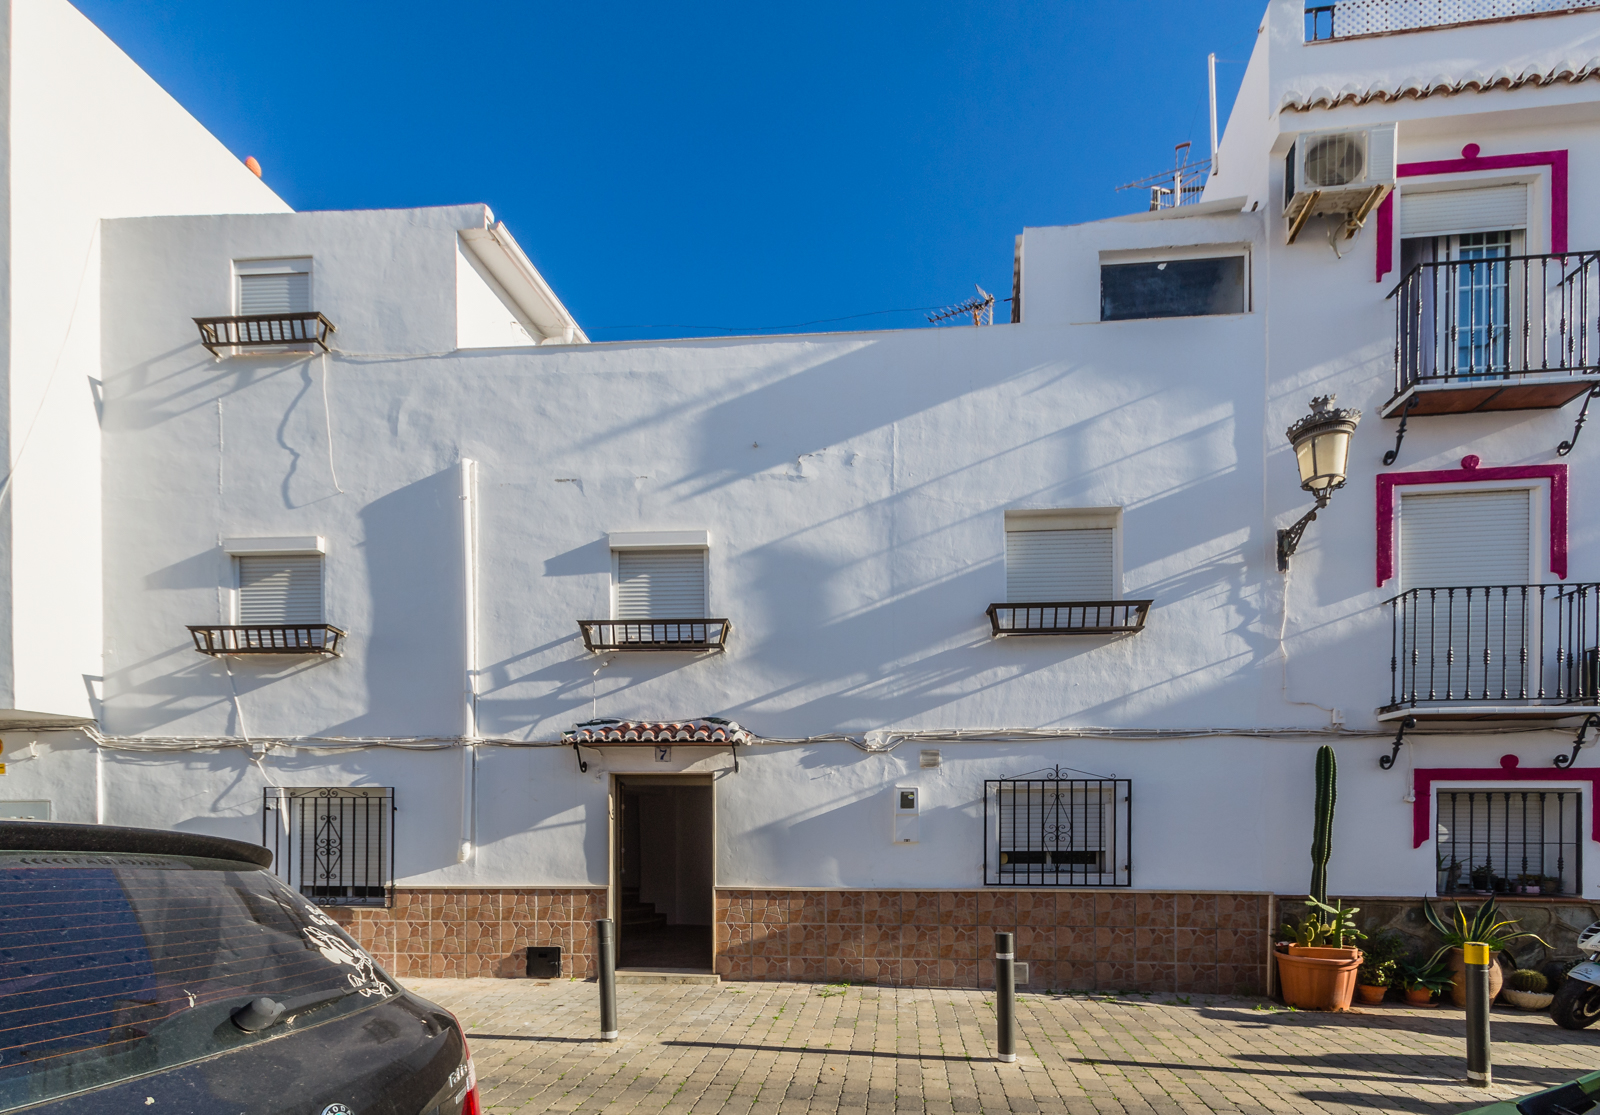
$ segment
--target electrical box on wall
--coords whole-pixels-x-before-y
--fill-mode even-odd
[[[917,843],[919,838],[920,788],[905,786],[895,786],[894,791],[893,834],[893,842],[897,844]]]

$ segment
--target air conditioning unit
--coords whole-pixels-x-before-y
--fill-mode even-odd
[[[1293,243],[1308,218],[1320,215],[1345,216],[1344,230],[1347,239],[1355,234],[1370,213],[1396,183],[1396,124],[1383,124],[1361,129],[1301,133],[1287,152],[1285,167],[1285,217],[1289,223],[1288,243]]]

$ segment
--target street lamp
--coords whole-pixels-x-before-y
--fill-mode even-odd
[[[1287,572],[1289,559],[1293,555],[1306,528],[1317,516],[1318,511],[1327,506],[1331,492],[1344,485],[1351,437],[1361,417],[1360,411],[1332,408],[1336,395],[1313,398],[1312,412],[1288,428],[1286,434],[1295,451],[1302,489],[1311,493],[1316,498],[1316,506],[1292,526],[1277,532],[1277,559],[1280,572]]]

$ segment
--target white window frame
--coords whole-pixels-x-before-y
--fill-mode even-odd
[[[319,623],[327,625],[330,612],[328,594],[329,585],[326,555],[326,539],[322,536],[276,536],[278,537],[232,538],[223,540],[223,550],[228,560],[228,622],[232,625],[241,625],[241,606],[242,602],[240,557],[315,556],[320,558],[320,590],[322,613]]]
[[[307,274],[309,308],[314,309],[317,303],[316,294],[316,279],[313,257],[307,256],[252,259],[237,259],[232,261],[230,284],[231,289],[230,304],[235,315],[243,314],[241,277],[249,275],[290,274]]]
[[[608,615],[612,621],[618,621],[620,578],[620,552],[624,550],[697,550],[702,552],[703,597],[706,615],[702,617],[668,617],[673,618],[709,618],[718,615],[713,605],[710,552],[711,546],[710,532],[705,530],[682,530],[678,531],[642,531],[610,532],[608,536],[610,571],[608,591]]]
[[[1001,585],[997,600],[1007,599],[1006,574],[1005,535],[1017,531],[1089,529],[1112,529],[1112,600],[1124,599],[1123,571],[1124,564],[1122,520],[1123,507],[1110,507],[1007,509],[1003,514]]]
[[[1394,577],[1398,592],[1408,592],[1412,587],[1403,582],[1403,544],[1405,496],[1422,496],[1440,494],[1505,492],[1521,491],[1529,494],[1529,561],[1526,584],[1533,585],[1544,583],[1541,579],[1550,569],[1550,529],[1549,525],[1550,483],[1548,479],[1536,478],[1508,482],[1473,481],[1407,486],[1398,488],[1395,506]]]

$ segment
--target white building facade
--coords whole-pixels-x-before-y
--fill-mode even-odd
[[[1306,891],[1314,749],[1331,743],[1341,762],[1331,890],[1388,899],[1492,892],[1590,920],[1600,769],[1572,745],[1600,701],[1600,498],[1591,482],[1600,436],[1574,432],[1600,366],[1600,218],[1579,200],[1600,173],[1600,61],[1575,56],[1600,33],[1600,6],[1406,28],[1401,0],[1379,28],[1368,5],[1270,5],[1203,197],[1194,204],[1020,236],[1014,322],[978,328],[593,344],[486,207],[294,214],[169,103],[168,161],[215,175],[132,198],[93,193],[76,167],[27,169],[31,53],[115,51],[63,3],[14,0],[11,13],[9,671],[0,807],[18,817],[168,827],[268,842],[287,878],[331,906],[396,974],[524,975],[562,951],[562,972],[590,972],[593,918],[620,918],[625,959],[753,977],[975,986],[996,929],[1015,929],[1034,986],[1232,991],[1266,987],[1276,898]],[[1278,535],[1312,508],[1284,433],[1321,395],[1360,412],[1347,475],[1280,572]],[[82,245],[30,244],[27,190],[60,207]],[[122,56],[105,81],[148,83]]]

